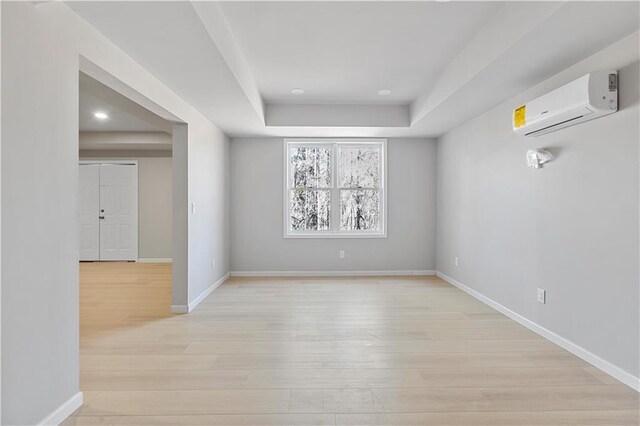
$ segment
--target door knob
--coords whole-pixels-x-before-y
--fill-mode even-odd
[[[105,216],[99,216],[99,219],[104,220],[105,218]]]

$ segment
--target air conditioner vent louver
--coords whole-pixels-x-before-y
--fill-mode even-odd
[[[532,132],[526,133],[525,136],[529,136],[537,134],[539,134],[542,132],[552,129],[555,127],[584,117],[585,116],[581,115],[580,116],[569,119],[549,126]]]

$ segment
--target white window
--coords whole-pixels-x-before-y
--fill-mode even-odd
[[[385,189],[386,139],[350,140],[341,139],[315,140],[287,139],[285,143],[285,224],[285,237],[386,237],[386,196]]]

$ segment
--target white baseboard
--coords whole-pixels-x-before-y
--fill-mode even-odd
[[[219,286],[223,283],[230,277],[230,273],[228,272],[206,289],[192,301],[187,305],[171,305],[171,312],[177,314],[183,314],[191,312],[208,296]]]
[[[208,296],[219,286],[223,283],[230,277],[230,273],[228,272],[206,289],[192,301],[188,305],[188,312],[192,312],[204,299]]]
[[[379,271],[234,271],[230,272],[230,277],[326,277],[333,276],[346,277],[369,276],[431,276],[435,275],[435,270],[381,270]]]
[[[136,261],[139,263],[172,263],[172,258],[140,258]]]
[[[78,392],[56,409],[48,416],[38,423],[38,425],[47,426],[56,426],[60,424],[83,404],[83,392]]]
[[[640,378],[635,376],[594,354],[582,347],[545,328],[513,311],[488,297],[437,270],[436,275],[446,281],[463,291],[522,325],[532,331],[556,344],[630,387],[640,392]]]

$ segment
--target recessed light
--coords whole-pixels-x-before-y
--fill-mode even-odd
[[[294,95],[301,95],[305,93],[304,89],[300,88],[295,88],[291,89],[290,93]]]
[[[383,89],[381,90],[377,91],[378,95],[385,96],[390,95],[392,93],[391,90],[387,89]]]
[[[105,120],[109,118],[109,116],[104,112],[102,112],[98,111],[100,112],[95,112],[94,115],[95,118],[101,120]]]

